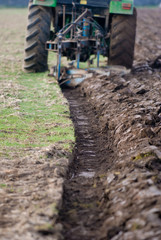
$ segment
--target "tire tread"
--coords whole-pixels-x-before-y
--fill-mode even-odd
[[[113,15],[112,20],[111,29],[110,44],[108,62],[109,65],[121,65],[126,67],[127,68],[131,68],[133,63],[134,53],[135,38],[136,32],[136,9],[134,9],[134,11],[133,15],[127,16],[129,15]]]
[[[33,0],[29,1],[28,11],[29,9],[28,18],[28,22],[26,38],[25,52],[24,63],[23,67],[26,72],[43,72],[47,70],[48,70],[47,60],[48,58],[48,53],[46,49],[45,51],[45,44],[48,39],[49,41],[50,34],[51,14],[51,10],[50,8],[34,5],[33,4]]]

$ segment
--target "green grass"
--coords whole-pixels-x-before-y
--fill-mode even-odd
[[[6,188],[8,186],[6,184],[2,183],[0,183],[0,188]]]
[[[22,148],[27,147],[35,147],[46,146],[53,143],[61,141],[65,144],[74,141],[73,130],[69,116],[68,106],[62,103],[62,94],[57,83],[51,82],[48,83],[47,74],[26,74],[21,72],[18,78],[12,80],[12,84],[15,85],[18,90],[14,91],[9,88],[7,93],[6,98],[11,98],[11,104],[6,105],[1,103],[0,114],[0,147],[20,147]],[[7,77],[8,76],[12,77],[14,74],[7,73]]]
[[[107,66],[107,57],[105,57],[101,55],[100,56],[100,60],[99,65],[100,67],[104,67]],[[90,65],[90,68],[96,68],[97,66],[97,57],[93,60],[93,64]],[[84,68],[82,69],[88,68],[88,64],[86,61],[85,63],[83,62],[80,63],[80,68]],[[93,54],[91,57],[91,60],[94,56]]]
[[[72,123],[69,116],[69,109],[67,104],[55,79],[48,76],[48,72],[45,73],[29,74],[22,72],[22,65],[24,50],[24,43],[26,27],[27,11],[26,9],[0,9],[0,22],[1,26],[0,31],[0,39],[1,43],[0,48],[0,60],[1,64],[0,71],[0,156],[9,156],[12,151],[20,151],[27,148],[31,148],[48,146],[57,143],[63,148],[71,150],[71,145],[75,139],[74,138],[74,132]],[[54,64],[55,58],[54,54],[49,54],[49,62],[50,66]]]

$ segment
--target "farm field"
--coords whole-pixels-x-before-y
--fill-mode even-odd
[[[38,239],[103,240],[107,239],[118,240],[151,239],[160,240],[161,236],[161,171],[161,40],[161,9],[148,9],[138,9],[138,15],[134,65],[132,71],[128,73],[111,71],[110,76],[96,74],[90,79],[85,80],[78,89],[63,89],[64,98],[55,80],[46,73],[40,74],[26,74],[22,72],[22,64],[27,10],[7,9],[0,10],[0,42],[0,61],[1,65],[0,72],[0,112],[0,194],[0,235],[2,240],[11,239]],[[73,156],[69,156],[74,140],[76,141]],[[68,104],[70,108],[73,125],[69,116]],[[52,65],[52,57],[50,56],[50,65]],[[73,126],[75,130],[75,140]]]
[[[0,34],[0,127],[0,204],[0,239],[30,239],[32,232],[28,229],[46,228],[50,228],[50,215],[57,215],[57,207],[60,203],[62,192],[62,175],[60,178],[58,168],[62,168],[65,174],[69,155],[71,151],[74,140],[74,132],[73,125],[69,117],[69,110],[67,101],[63,96],[56,81],[48,77],[48,73],[32,74],[27,74],[22,71],[24,48],[24,42],[26,29],[27,15],[27,9],[0,9],[0,23],[1,27]],[[42,213],[46,213],[45,217]]]

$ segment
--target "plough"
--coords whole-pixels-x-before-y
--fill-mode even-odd
[[[56,0],[30,0],[29,7],[29,14],[28,35],[26,39],[26,43],[24,69],[28,72],[39,72],[47,69],[47,52],[50,51],[57,53],[57,60],[54,67],[54,75],[60,84],[72,84],[77,85],[86,78],[90,77],[92,71],[97,71],[100,67],[100,54],[109,59],[107,64],[112,66],[119,65],[123,66],[129,69],[132,67],[134,50],[136,25],[136,11],[133,5],[133,0],[100,0],[99,2],[95,0],[58,0],[56,3]],[[66,57],[70,60],[69,67],[62,66],[62,57]],[[88,67],[85,69],[80,69],[80,62],[88,62]],[[94,59],[96,59],[96,69],[91,69],[90,67]],[[54,31],[50,35],[50,23],[53,22]],[[102,71],[106,71],[108,69],[102,69]]]

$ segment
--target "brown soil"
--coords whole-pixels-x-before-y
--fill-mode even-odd
[[[71,108],[71,115],[75,126],[76,140],[74,159],[69,171],[68,178],[65,184],[64,195],[64,205],[62,210],[60,213],[60,220],[64,227],[64,234],[66,235],[66,239],[86,239],[96,239],[96,233],[98,240],[100,233],[98,230],[101,226],[103,221],[101,204],[105,193],[105,187],[102,183],[102,179],[105,177],[104,173],[109,169],[115,158],[112,150],[110,147],[110,136],[102,134],[102,133],[98,127],[98,119],[96,119],[93,110],[88,103],[80,93],[80,91],[72,90],[66,90],[64,93],[68,100]]]
[[[75,127],[77,138],[73,163],[70,168],[69,174],[64,189],[64,201],[58,222],[63,224],[62,238],[70,240],[100,240],[111,239],[115,240],[146,239],[161,239],[161,209],[160,205],[161,199],[161,124],[161,58],[159,57],[161,53],[161,45],[160,41],[161,35],[159,24],[161,20],[161,10],[157,9],[145,10],[138,10],[138,23],[136,44],[135,63],[131,73],[125,74],[112,71],[109,77],[97,74],[92,78],[87,80],[76,90],[64,91],[71,107],[71,114]]]
[[[71,90],[63,90],[70,104],[72,118],[75,126],[76,136],[76,143],[73,162],[70,167],[64,188],[63,205],[56,224],[56,218],[59,210],[53,206],[53,201],[56,201],[58,209],[61,205],[62,183],[66,175],[69,162],[65,157],[67,153],[62,151],[57,145],[51,149],[30,149],[28,156],[12,156],[13,162],[4,159],[0,162],[4,168],[0,177],[6,180],[11,188],[0,189],[1,210],[0,223],[0,239],[4,240],[9,239],[38,239],[103,240],[107,239],[118,240],[161,240],[161,234],[161,131],[161,71],[160,58],[156,59],[161,55],[161,30],[160,26],[161,18],[161,9],[139,9],[138,14],[138,21],[134,68],[131,73],[124,74],[113,71],[109,77],[97,74],[92,78],[85,81],[79,88]],[[19,16],[17,23],[15,31],[21,30],[24,24]],[[20,37],[24,40],[24,32]],[[7,64],[7,58],[2,65]],[[18,56],[16,61],[21,62]],[[17,21],[13,18],[11,22]],[[43,160],[39,157],[43,155]],[[55,189],[56,185],[60,189]],[[12,70],[12,64],[9,69]],[[22,53],[23,47],[21,42]]]

